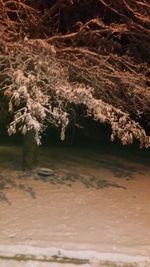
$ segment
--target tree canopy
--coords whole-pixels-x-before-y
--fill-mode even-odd
[[[88,116],[101,123],[108,123],[112,128],[111,141],[117,136],[123,144],[131,144],[134,139],[138,139],[141,147],[150,147],[150,141],[149,131],[150,115],[150,5],[148,0],[74,0],[39,0],[35,1],[25,0],[0,0],[0,88],[0,120],[8,119],[8,134],[12,134],[19,130],[24,134],[34,128],[36,141],[40,143],[41,132],[49,125],[55,125],[61,128],[61,139],[65,139],[65,129],[72,119],[72,112],[76,118],[76,122],[80,123],[79,116]]]

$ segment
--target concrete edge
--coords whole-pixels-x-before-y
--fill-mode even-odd
[[[150,256],[131,255],[119,254],[117,253],[101,252],[89,250],[67,250],[59,248],[53,247],[42,247],[22,245],[12,245],[14,246],[6,245],[0,245],[0,259],[3,260],[27,261],[49,262],[68,263],[77,265],[90,264],[91,266],[95,266],[106,267],[106,266],[113,267],[150,267]]]

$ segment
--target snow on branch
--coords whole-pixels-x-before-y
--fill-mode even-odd
[[[65,130],[69,122],[68,104],[73,104],[78,105],[83,104],[87,110],[87,114],[102,123],[107,123],[111,125],[112,131],[111,140],[113,141],[115,137],[118,137],[124,145],[132,143],[134,138],[139,140],[141,147],[150,147],[150,137],[147,136],[144,130],[138,123],[131,119],[129,113],[122,110],[101,99],[97,99],[95,96],[95,88],[85,83],[70,80],[69,73],[67,66],[62,64],[56,56],[56,52],[54,47],[41,40],[25,40],[18,44],[16,43],[12,45],[5,42],[3,52],[0,58],[2,63],[3,86],[4,94],[8,100],[8,111],[11,113],[12,121],[9,126],[8,131],[9,134],[14,134],[18,130],[24,134],[34,128],[35,133],[35,137],[37,144],[40,144],[41,136],[44,129],[49,125],[55,125],[61,128],[61,139],[65,139]]]

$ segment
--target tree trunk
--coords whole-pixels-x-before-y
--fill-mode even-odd
[[[24,135],[23,152],[23,169],[25,170],[29,170],[33,169],[37,166],[38,162],[38,147],[36,143],[35,138],[34,139],[35,134],[34,130],[30,130],[32,131],[27,132],[25,136]]]

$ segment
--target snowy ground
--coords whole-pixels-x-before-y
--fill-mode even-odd
[[[79,264],[84,267],[95,266],[140,266],[145,267],[150,266],[150,169],[148,165],[133,160],[132,155],[128,160],[124,158],[106,153],[103,154],[93,150],[92,151],[75,149],[53,148],[49,153],[42,150],[40,161],[42,166],[51,168],[55,171],[53,176],[46,178],[39,177],[36,170],[33,172],[24,173],[19,169],[20,149],[0,147],[0,184],[0,267],[17,267],[28,266],[47,267],[51,266],[56,267],[64,266],[69,267]]]

